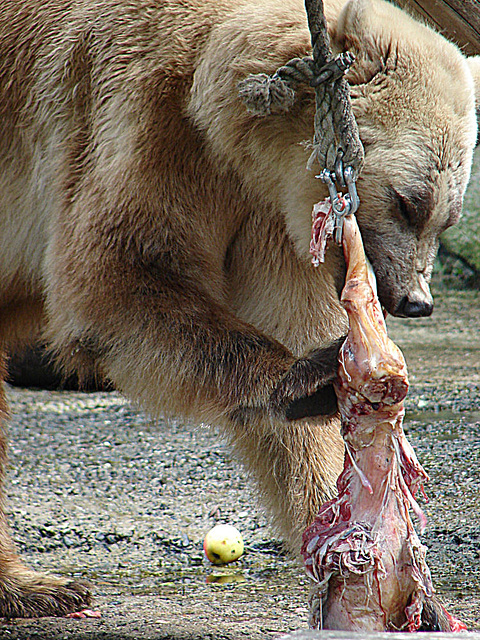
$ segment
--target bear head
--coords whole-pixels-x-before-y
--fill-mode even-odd
[[[353,109],[365,149],[365,162],[357,184],[361,204],[357,215],[367,254],[376,273],[380,300],[389,313],[399,316],[417,317],[431,314],[434,305],[428,286],[441,232],[459,220],[476,140],[475,84],[480,87],[480,63],[475,59],[469,61],[455,45],[392,4],[379,0],[325,0],[325,8],[333,52],[352,51],[357,58],[348,73]],[[283,215],[287,231],[300,259],[309,260],[312,205],[328,194],[324,184],[305,168],[310,153],[315,105],[313,89],[303,85],[295,89],[295,99],[290,108],[263,116],[248,111],[239,96],[238,85],[250,74],[272,74],[289,60],[312,53],[304,5],[301,0],[265,0],[243,4],[213,29],[197,63],[188,110],[217,159],[219,168],[233,166],[253,209],[261,202],[267,203],[274,215]],[[318,288],[332,281],[339,292],[343,285],[340,252],[327,251],[327,264],[319,269]]]
[[[394,315],[412,317],[430,315],[434,306],[428,286],[441,232],[458,221],[461,213],[463,196],[469,179],[473,147],[476,140],[475,97],[473,76],[478,68],[478,59],[469,62],[453,44],[391,5],[369,0],[351,0],[341,11],[332,38],[335,49],[355,52],[356,60],[348,75],[351,90],[352,104],[365,150],[365,164],[358,181],[361,205],[357,215],[367,253],[377,276],[379,296],[386,309]]]

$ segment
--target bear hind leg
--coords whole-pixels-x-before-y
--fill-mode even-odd
[[[3,383],[5,376],[5,364],[3,356],[0,352],[0,617],[6,618],[27,617],[60,616],[86,608],[91,603],[91,596],[85,584],[36,572],[31,570],[23,564],[15,549],[3,509],[4,498],[3,493],[4,478],[7,456],[7,446],[4,425],[7,415],[7,407]]]

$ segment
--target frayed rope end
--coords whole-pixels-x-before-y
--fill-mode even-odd
[[[266,74],[253,74],[242,80],[238,85],[239,95],[250,113],[260,116],[265,116],[273,114],[279,114],[288,112],[295,100],[295,92],[276,74],[269,76]]]

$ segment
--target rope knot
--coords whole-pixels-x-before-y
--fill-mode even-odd
[[[250,75],[238,83],[239,95],[251,114],[263,116],[279,113],[286,113],[294,103],[295,97],[294,89],[301,84],[307,84],[314,88],[324,83],[333,83],[342,77],[354,61],[355,57],[353,53],[348,52],[340,54],[323,66],[316,72],[315,63],[312,57],[296,58],[289,61],[270,76],[263,73]]]
[[[263,73],[259,74],[252,74],[240,82],[238,86],[239,95],[245,104],[249,112],[255,115],[264,116],[277,113],[284,113],[288,111],[294,103],[295,97],[295,93],[281,77],[276,73],[272,76]]]

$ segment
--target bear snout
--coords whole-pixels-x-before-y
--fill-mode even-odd
[[[432,296],[422,298],[414,297],[407,295],[402,297],[393,314],[398,317],[406,317],[411,318],[426,317],[432,314],[434,306]]]

